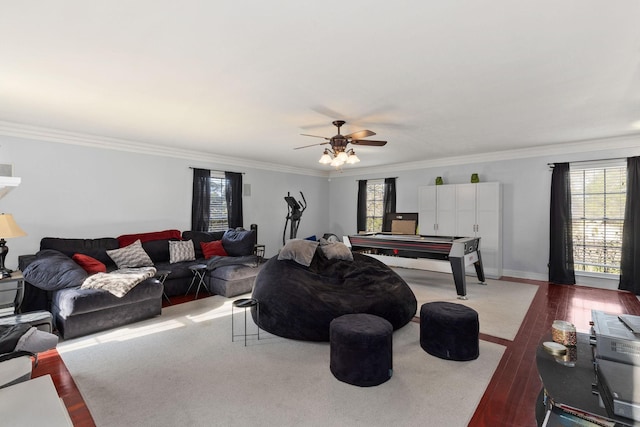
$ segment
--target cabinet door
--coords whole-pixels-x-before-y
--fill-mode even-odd
[[[437,217],[436,212],[437,212],[436,205],[436,186],[423,186],[419,187],[418,226],[418,233],[425,235],[434,235],[436,232]]]
[[[443,236],[455,236],[456,230],[456,185],[438,185],[436,190],[437,222],[437,231],[436,235]]]
[[[455,191],[456,185],[438,185],[436,186],[424,186],[419,188],[419,233],[423,235],[431,235],[454,236],[456,231],[456,218],[455,214],[456,208]]]
[[[456,237],[474,237],[477,235],[476,230],[476,192],[477,184],[458,184],[456,187]]]
[[[501,277],[502,271],[502,200],[500,183],[491,182],[493,183],[478,183],[476,195],[476,211],[477,235],[481,237],[480,247],[486,274],[489,277]]]

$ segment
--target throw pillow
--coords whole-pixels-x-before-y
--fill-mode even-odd
[[[194,246],[196,258],[203,258],[201,242],[209,242],[217,240],[221,240],[223,235],[224,235],[225,231],[204,232],[198,231],[184,231],[182,234],[182,240],[191,240],[194,242]]]
[[[241,256],[252,255],[254,251],[254,246],[256,242],[256,232],[253,230],[227,230],[221,239],[226,252],[231,256]]]
[[[42,250],[36,254],[37,258],[27,266],[23,272],[23,275],[26,281],[41,289],[51,291],[73,287],[79,287],[88,276],[87,272],[69,257],[58,251],[52,250]]]
[[[171,263],[175,263],[185,261],[191,261],[195,260],[195,251],[192,239],[187,241],[169,241],[169,252],[170,256],[169,261]]]
[[[335,259],[342,260],[353,261],[353,255],[350,249],[344,244],[339,242],[322,244],[321,243],[320,247],[325,256],[329,259]]]
[[[214,256],[228,256],[228,254],[225,250],[221,240],[209,242],[201,242],[200,245],[202,249],[203,255],[206,260]]]
[[[287,242],[278,255],[278,260],[292,260],[300,264],[308,267],[312,262],[316,249],[319,244],[317,241],[303,240],[294,239]]]
[[[107,253],[113,260],[119,269],[130,267],[131,268],[140,267],[153,266],[153,262],[143,248],[140,240],[137,240],[133,243],[120,249],[108,250]]]
[[[94,258],[84,254],[77,253],[72,256],[73,260],[85,270],[88,274],[92,274],[100,272],[106,273],[107,269],[105,264]]]

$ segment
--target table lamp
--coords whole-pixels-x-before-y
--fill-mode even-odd
[[[26,236],[26,234],[16,223],[11,214],[6,214],[2,213],[0,216],[0,279],[10,277],[12,271],[5,268],[5,258],[8,252],[8,248],[6,244],[5,238],[9,238]]]

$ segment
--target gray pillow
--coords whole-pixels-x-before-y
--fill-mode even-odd
[[[287,242],[278,255],[278,260],[292,260],[300,264],[308,267],[310,265],[319,242],[306,240],[293,239]]]
[[[329,259],[337,259],[342,260],[353,261],[353,255],[351,251],[345,244],[338,242],[322,244],[321,243],[320,247],[325,256]]]
[[[143,248],[140,240],[138,239],[133,243],[120,249],[110,250],[106,251],[116,264],[118,269],[153,266],[153,262]]]

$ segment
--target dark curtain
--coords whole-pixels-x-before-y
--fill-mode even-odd
[[[384,229],[384,225],[388,223],[387,218],[388,214],[396,212],[396,178],[386,178],[384,181],[384,190],[383,203],[384,207],[383,216],[383,232],[391,232],[391,224],[388,225],[388,229]]]
[[[359,180],[358,183],[357,209],[357,232],[366,231],[367,196],[367,180]]]
[[[621,269],[619,289],[630,291],[640,296],[640,183],[640,157],[631,157],[627,159],[627,189],[621,253]]]
[[[192,221],[191,230],[196,231],[209,231],[210,195],[210,170],[193,168],[193,173],[192,211]]]
[[[243,227],[243,214],[242,191],[243,186],[241,173],[229,172],[225,172],[226,186],[225,185],[226,191],[225,195],[228,213],[228,224],[230,229],[234,229],[239,227]]]
[[[569,163],[556,163],[553,168],[551,188],[550,223],[550,239],[549,262],[548,266],[549,270],[549,282],[560,284],[575,284],[575,279],[573,253],[571,213],[571,198],[569,168]]]

